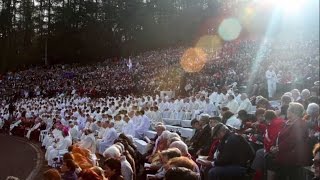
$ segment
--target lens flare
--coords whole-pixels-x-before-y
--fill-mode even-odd
[[[200,48],[189,48],[183,55],[181,59],[180,64],[184,70],[184,71],[189,72],[200,72],[206,63],[207,59],[207,54]]]
[[[240,23],[237,19],[233,18],[229,18],[224,20],[223,20],[221,24],[220,24],[218,29],[218,33],[221,38],[226,41],[230,41],[234,40],[238,38],[241,32],[242,28],[241,24]]]

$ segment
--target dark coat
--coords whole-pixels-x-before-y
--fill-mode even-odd
[[[206,127],[200,130],[198,135],[197,136],[197,137],[193,143],[192,147],[196,150],[202,149],[201,150],[201,155],[207,155],[209,153],[210,147],[212,141],[211,134],[211,127],[208,125],[206,125]]]
[[[216,160],[214,162],[216,167],[217,166],[238,165],[245,167],[248,163],[248,162],[253,160],[255,154],[253,149],[245,139],[240,135],[233,133],[227,133],[220,142],[219,146],[218,146],[217,150],[219,153]]]
[[[286,123],[285,125],[280,132],[278,136],[278,143],[275,145],[278,145],[279,151],[276,155],[276,161],[279,165],[290,166],[305,166],[310,164],[311,160],[310,152],[312,151],[309,145],[308,130],[306,122],[302,120],[297,120],[292,123],[293,124]]]

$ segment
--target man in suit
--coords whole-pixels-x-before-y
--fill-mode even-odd
[[[205,115],[201,115],[201,117],[199,121],[201,128],[200,134],[199,137],[198,143],[197,143],[199,148],[196,154],[197,155],[206,155],[209,153],[211,142],[211,126],[209,125],[210,119],[209,120],[210,116],[207,114],[203,114]]]
[[[192,121],[191,119],[191,125],[195,132],[193,136],[192,137],[188,143],[187,141],[187,144],[189,148],[188,150],[191,155],[194,155],[197,151],[196,147],[195,146],[199,138],[200,133],[201,129],[201,127],[199,121],[197,119],[193,119]]]
[[[191,138],[190,143],[189,153],[194,157],[195,157],[198,155],[207,155],[210,149],[211,132],[211,128],[209,124],[209,115],[202,115],[199,121],[195,120],[195,119],[191,121],[191,123],[192,127],[196,129],[196,131],[193,137]]]

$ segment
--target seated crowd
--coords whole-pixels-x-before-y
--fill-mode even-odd
[[[320,131],[319,124],[319,96],[318,92],[305,89],[301,92],[295,89],[282,95],[280,103],[276,104],[261,96],[254,97],[249,99],[245,93],[238,93],[232,86],[229,90],[226,86],[225,90],[214,89],[210,92],[202,91],[193,96],[173,98],[167,95],[161,96],[147,96],[139,97],[129,96],[98,98],[94,99],[77,95],[46,98],[21,99],[13,103],[2,102],[0,113],[0,128],[3,132],[18,136],[25,137],[33,141],[40,141],[45,153],[45,159],[51,169],[44,173],[43,179],[76,179],[89,180],[116,179],[121,180],[150,179],[187,179],[193,180],[202,179],[206,180],[237,179],[244,179],[249,177],[255,180],[263,179],[266,177],[274,179],[300,179],[302,167],[312,165],[312,150],[315,144],[314,157],[315,178],[319,178],[319,162],[318,164]],[[163,121],[167,118],[185,120],[189,120],[194,132],[192,138],[182,137],[179,131],[174,132],[167,130],[167,126]],[[142,140],[146,144],[142,151],[139,144]],[[155,132],[153,137],[146,136],[149,131]]]
[[[248,86],[248,95],[263,95],[266,91],[265,76],[264,74],[269,66],[273,65],[278,81],[278,89],[283,92],[288,91],[294,87],[301,89],[307,88],[310,89],[312,83],[319,80],[319,37],[311,39],[291,40],[253,39],[255,40],[240,39],[236,41],[224,42],[215,52],[211,52],[211,47],[207,54],[207,59],[204,67],[195,73],[190,73],[186,72],[181,64],[181,59],[189,47],[174,47],[158,50],[150,51],[128,58],[108,59],[102,62],[83,65],[76,64],[52,65],[45,67],[32,67],[18,71],[14,71],[3,74],[0,74],[0,99],[5,99],[14,96],[15,98],[54,97],[61,94],[68,95],[72,95],[77,94],[88,97],[125,96],[131,94],[140,95],[150,95],[154,96],[163,90],[173,90],[177,93],[191,94],[204,89],[212,89],[215,87],[221,87],[237,82],[239,86],[245,86],[253,82],[252,86]],[[256,60],[261,44],[265,45],[266,52],[261,54],[263,61]],[[254,71],[251,71],[252,67],[256,67]],[[130,59],[131,65],[128,65]]]

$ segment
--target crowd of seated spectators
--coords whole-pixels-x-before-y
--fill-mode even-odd
[[[207,63],[200,72],[186,73],[179,63],[187,47],[180,47],[151,51],[132,57],[115,61],[107,60],[101,63],[86,65],[55,65],[48,67],[35,67],[20,71],[6,73],[0,77],[0,128],[2,132],[40,142],[45,154],[45,159],[50,169],[43,174],[43,179],[72,179],[95,180],[109,179],[113,180],[160,179],[216,180],[250,178],[256,180],[267,178],[279,180],[286,179],[302,179],[302,168],[313,165],[315,172],[315,178],[319,178],[319,140],[320,136],[319,99],[319,40],[274,43],[272,40],[263,41],[255,40],[240,40],[235,42],[226,42],[214,53],[207,52]],[[265,92],[266,87],[265,72],[270,64],[275,67],[278,79],[278,101],[270,101]],[[164,119],[188,120],[195,133],[190,139],[181,136],[180,131],[169,131]],[[175,90],[178,96],[159,95],[161,90]],[[240,92],[237,88],[248,84],[247,93]],[[150,130],[156,135],[151,138],[145,136]],[[259,51],[262,45],[264,51]]]
[[[77,179],[169,179],[179,176],[184,176],[188,179],[244,179],[249,177],[256,180],[262,179],[266,177],[276,179],[298,179],[302,177],[301,168],[312,165],[312,149],[319,141],[319,94],[305,89],[301,92],[297,89],[284,93],[278,104],[261,96],[249,99],[245,93],[236,95],[233,86],[224,93],[199,91],[195,96],[183,98],[156,97],[144,96],[140,98],[127,96],[122,98],[112,97],[94,99],[82,97],[78,95],[67,97],[22,99],[10,104],[2,104],[5,108],[1,110],[1,126],[2,131],[18,136],[25,137],[33,141],[40,141],[45,151],[45,157],[49,166],[53,168],[44,173],[44,178]],[[180,136],[179,132],[168,131],[161,118],[169,113],[176,116],[190,117],[190,124],[195,131],[193,136],[190,140]],[[137,148],[137,142],[141,140],[146,142],[148,150],[143,153]],[[150,139],[146,137],[146,131],[155,131],[155,137]],[[16,107],[13,112],[9,112],[10,106]],[[213,108],[208,111],[207,106]],[[236,109],[231,111],[236,105]]]
[[[55,65],[47,67],[33,67],[21,71],[9,72],[0,76],[0,98],[9,97],[52,97],[63,94],[78,94],[93,97],[98,97],[122,95],[155,95],[164,90],[174,90],[177,92],[189,93],[196,92],[203,89],[211,89],[214,87],[222,87],[236,82],[242,86],[248,86],[249,95],[263,95],[266,90],[264,72],[266,72],[268,66],[273,65],[277,74],[278,78],[279,89],[283,92],[287,91],[294,87],[301,89],[306,88],[311,88],[313,82],[319,80],[319,40],[310,39],[312,40],[294,41],[284,40],[280,42],[272,40],[239,40],[235,42],[225,42],[214,52],[207,51],[207,57],[205,66],[198,72],[192,73],[188,73],[181,67],[180,62],[188,47],[179,47],[150,51],[128,58],[120,58],[116,61],[109,59],[99,63],[87,65],[74,64],[70,65]]]

